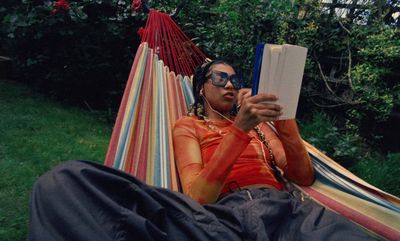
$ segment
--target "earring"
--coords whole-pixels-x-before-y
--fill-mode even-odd
[[[193,107],[195,107],[194,104],[190,104],[188,109],[186,113],[187,116],[194,116],[194,114],[195,108]]]
[[[204,118],[204,108],[203,104],[199,103],[197,103],[196,108],[196,115],[199,117]]]

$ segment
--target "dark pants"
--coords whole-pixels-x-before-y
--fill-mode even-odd
[[[101,165],[83,161],[67,161],[40,177],[34,186],[31,199],[29,240],[41,241],[62,240],[75,241],[138,240],[149,241],[153,240],[190,241],[225,240],[229,241],[244,240],[260,241],[277,240],[293,241],[298,240],[314,241],[319,240],[353,240],[372,240],[351,222],[309,200],[303,202],[291,197],[288,193],[269,189],[257,189],[245,190],[226,196],[215,204],[203,206],[182,194],[165,189],[149,186],[127,174]]]

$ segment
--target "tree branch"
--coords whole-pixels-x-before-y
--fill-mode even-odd
[[[348,66],[348,79],[351,90],[353,90],[352,78],[351,77],[352,60],[352,56],[350,46],[350,40],[349,38],[347,42],[348,54],[349,63]]]
[[[313,54],[316,62],[318,66],[319,71],[324,82],[327,88],[331,94],[334,94],[334,92],[329,85],[325,75],[323,72],[321,65],[318,60],[316,55],[315,52]]]
[[[178,5],[172,12],[170,15],[171,19],[172,18],[176,17],[187,2],[187,0],[182,0],[184,1],[181,1]]]
[[[343,101],[342,103],[334,104],[328,105],[330,104],[321,104],[317,103],[314,99],[311,99],[311,102],[317,106],[323,108],[334,108],[347,105],[356,105],[360,103],[356,102],[349,102],[341,100]]]
[[[346,28],[340,20],[338,20],[339,23],[342,28],[350,35],[351,34],[350,30]]]
[[[353,87],[351,75],[352,61],[352,56],[350,46],[350,34],[351,34],[350,30],[346,28],[340,20],[338,20],[339,23],[343,30],[347,32],[349,36],[348,37],[347,41],[348,59],[348,69],[347,73],[348,77],[349,85],[352,91],[353,89]]]

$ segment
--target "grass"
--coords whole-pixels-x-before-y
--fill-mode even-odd
[[[65,160],[78,159],[93,160],[101,163],[104,159],[111,132],[112,125],[102,120],[98,114],[94,114],[75,108],[68,107],[56,104],[36,94],[20,84],[0,80],[0,241],[11,241],[26,240],[27,235],[28,213],[29,198],[32,185],[37,178],[52,167]]]
[[[386,191],[395,196],[400,197],[400,167],[399,169],[400,161],[400,153],[391,153],[384,155],[378,153],[374,153],[360,161],[355,164],[350,170],[351,171],[362,178],[369,183]]]

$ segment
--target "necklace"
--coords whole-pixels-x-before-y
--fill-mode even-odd
[[[271,145],[270,144],[266,138],[264,133],[261,130],[259,126],[256,126],[253,128],[257,134],[259,138],[255,138],[259,141],[261,140],[261,144],[265,144],[261,146],[263,155],[264,155],[263,146],[266,146],[269,154],[270,159],[274,167],[276,165],[275,162],[273,154]],[[204,115],[200,117],[204,120],[207,127],[210,130],[217,133],[222,136],[223,134],[221,130],[213,125],[212,126],[211,120],[210,120],[205,116]],[[233,123],[233,121],[222,115],[220,115],[230,122]]]
[[[212,131],[217,133],[222,136],[223,135],[222,131],[213,125],[212,124],[210,120],[204,116],[202,116],[203,120],[204,120],[206,125],[208,129]]]

